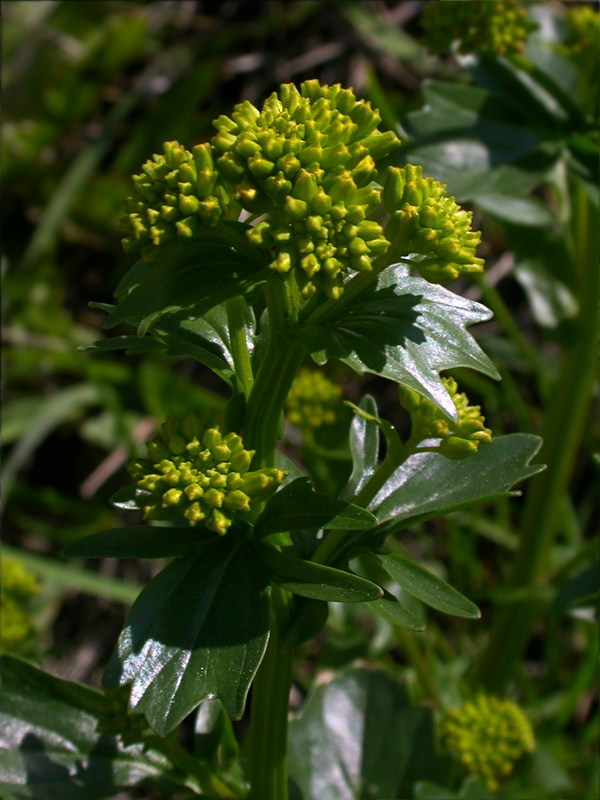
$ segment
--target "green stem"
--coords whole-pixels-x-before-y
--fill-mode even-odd
[[[276,444],[283,407],[290,388],[306,352],[303,346],[287,342],[281,334],[283,330],[297,326],[297,307],[289,283],[276,273],[267,283],[266,291],[270,330],[268,343],[247,402],[245,421],[242,437],[246,446],[256,450],[253,468],[274,466]]]
[[[586,234],[576,238],[574,265],[578,274],[580,312],[576,321],[577,331],[570,349],[565,352],[561,370],[547,410],[543,432],[544,444],[540,457],[549,467],[533,479],[529,488],[521,525],[521,545],[517,553],[511,578],[513,587],[532,587],[543,583],[556,529],[562,498],[568,487],[578,450],[587,422],[587,415],[596,374],[596,351],[599,328],[598,312],[599,286],[597,220],[591,214],[593,208],[580,187],[574,198],[573,221]],[[520,605],[508,604],[500,613],[493,628],[487,645],[474,671],[474,679],[492,690],[499,691],[505,684],[526,643],[540,606],[529,601]]]
[[[549,392],[547,377],[540,361],[538,354],[523,335],[497,288],[487,283],[485,276],[474,275],[473,280],[481,290],[483,300],[489,307],[504,332],[513,343],[524,359],[530,365],[535,376],[540,396],[547,397]]]
[[[250,789],[248,800],[288,800],[287,779],[287,735],[289,696],[292,670],[293,646],[285,637],[284,632],[288,625],[289,609],[289,594],[273,585],[271,597],[271,615],[270,635],[268,647],[253,684],[248,748]]]
[[[239,800],[239,794],[235,792],[217,776],[211,772],[205,764],[192,756],[177,740],[177,734],[172,734],[165,738],[159,737],[150,737],[148,741],[152,747],[165,753],[175,767],[195,778],[202,793],[219,800]]]
[[[240,295],[226,300],[227,320],[232,352],[235,368],[235,375],[243,393],[247,399],[252,388],[254,378],[247,341],[244,314],[246,302]]]
[[[396,636],[409,662],[414,668],[423,693],[424,699],[432,702],[437,705],[438,701],[438,695],[436,687],[431,675],[431,670],[426,658],[424,658],[415,635],[412,631],[402,628],[398,626],[394,626]]]

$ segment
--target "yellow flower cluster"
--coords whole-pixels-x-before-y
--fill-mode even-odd
[[[96,705],[96,712],[98,716],[96,727],[96,733],[112,736],[120,736],[122,743],[126,746],[142,741],[144,732],[148,729],[148,724],[143,714],[131,713],[127,709],[131,687],[128,684],[112,689],[108,689]]]
[[[509,55],[521,52],[529,33],[537,28],[537,24],[530,20],[523,5],[515,0],[486,1],[474,0],[447,0],[443,2],[432,2],[427,4],[421,16],[421,24],[424,30],[423,43],[431,52],[442,53],[449,51],[454,42],[459,42],[458,52],[463,53],[491,53],[501,56]]]
[[[458,392],[457,382],[450,378],[442,378],[442,382],[450,395],[458,414],[458,420],[455,424],[444,418],[438,408],[416,392],[404,386],[399,386],[399,403],[410,412],[412,424],[411,438],[417,441],[438,437],[441,441],[437,449],[441,454],[450,459],[460,459],[476,453],[480,445],[492,442],[491,431],[484,426],[485,420],[481,414],[479,406],[470,406],[466,395]]]
[[[413,252],[426,257],[415,265],[423,277],[431,282],[438,283],[454,279],[461,274],[478,273],[483,270],[483,260],[474,254],[480,239],[480,233],[471,230],[472,213],[460,208],[452,197],[445,196],[445,185],[429,177],[423,177],[421,167],[408,164],[403,168],[388,168],[382,198],[390,217],[384,229],[384,234],[393,243],[388,254],[391,261]]]
[[[224,535],[231,526],[237,514],[248,512],[252,504],[263,500],[279,485],[286,474],[274,467],[248,472],[254,452],[245,450],[240,435],[233,433],[222,435],[217,426],[205,428],[197,417],[191,416],[179,424],[169,418],[162,426],[161,439],[147,443],[148,459],[138,460],[129,466],[139,488],[150,493],[151,498],[144,508],[144,520],[164,520],[182,517],[192,526],[200,523],[210,531]]]
[[[293,424],[301,428],[310,428],[315,429],[324,425],[329,425],[335,422],[338,414],[342,392],[341,387],[331,381],[320,371],[315,370],[301,369],[293,383],[285,403],[286,418]]]
[[[511,701],[490,695],[479,694],[473,701],[469,701],[459,708],[448,711],[441,725],[442,740],[447,748],[465,765],[468,770],[482,780],[490,792],[498,788],[500,779],[509,775],[512,771],[516,762],[526,753],[532,752],[535,748],[535,741],[531,725],[521,709]]]
[[[140,198],[129,198],[122,224],[127,235],[123,242],[126,250],[136,250],[180,236],[189,236],[224,219],[236,219],[241,208],[253,215],[264,216],[249,232],[250,242],[269,251],[271,268],[283,273],[294,269],[304,296],[309,298],[319,287],[330,297],[338,297],[342,291],[342,278],[350,271],[370,271],[372,258],[385,252],[389,245],[378,223],[365,218],[379,203],[381,190],[369,185],[376,174],[375,162],[401,144],[394,133],[377,131],[381,118],[368,102],[358,101],[350,89],[342,89],[340,85],[324,86],[313,80],[302,83],[300,91],[292,84],[284,84],[266,100],[261,111],[247,101],[236,106],[230,118],[223,115],[214,122],[218,132],[210,144],[198,145],[190,152],[176,142],[166,143],[164,155],[157,155],[143,166],[143,174],[133,177]]]
[[[22,567],[20,563],[10,557],[3,557],[1,564],[2,571],[1,580],[0,640],[0,648],[7,651],[12,649],[31,634],[34,628],[30,607],[32,597],[39,592],[39,584],[36,578]]]

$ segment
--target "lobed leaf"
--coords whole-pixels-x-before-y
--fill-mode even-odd
[[[131,709],[145,714],[157,734],[164,735],[171,731],[204,700],[218,697],[229,715],[237,719],[242,715],[248,690],[264,654],[268,640],[269,606],[266,592],[267,578],[261,561],[251,547],[243,547],[233,538],[223,537],[210,543],[201,554],[192,558],[177,558],[148,584],[133,605],[105,673],[104,682],[109,687],[131,682]]]
[[[97,705],[102,699],[101,693],[83,685],[58,678],[20,659],[4,654],[0,659],[0,794],[6,800],[103,800],[128,787],[138,786],[150,778],[166,778],[170,765],[166,758],[141,744],[125,747],[115,737],[97,734],[95,729],[98,719]]]
[[[410,275],[408,265],[394,264],[383,270],[373,285],[369,286],[351,305],[340,304],[340,311],[334,308],[325,322],[305,325],[291,331],[287,336],[305,345],[317,363],[323,364],[331,358],[338,358],[358,372],[369,372],[395,381],[415,390],[436,405],[446,416],[455,419],[456,410],[439,377],[440,371],[457,367],[469,367],[494,378],[499,377],[495,367],[466,329],[471,324],[489,319],[492,313],[480,304],[461,297],[441,287]]]

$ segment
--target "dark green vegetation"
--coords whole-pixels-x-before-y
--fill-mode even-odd
[[[2,622],[24,635],[5,636],[0,715],[24,725],[9,742],[3,719],[0,763],[1,797],[101,799],[126,790],[129,797],[244,797],[249,715],[232,724],[217,701],[208,700],[174,732],[171,728],[210,693],[218,693],[228,714],[238,715],[266,643],[269,610],[261,589],[270,581],[277,597],[291,591],[305,613],[296,631],[289,755],[290,797],[299,800],[438,798],[590,799],[598,795],[597,621],[594,610],[597,573],[598,419],[591,417],[598,329],[597,9],[590,4],[533,3],[527,11],[537,26],[520,55],[430,56],[420,46],[419,2],[318,2],[196,2],[8,2],[4,4],[4,406],[3,413],[5,533],[3,560],[14,559],[38,578],[38,593],[12,596],[6,567]],[[259,105],[280,83],[315,79],[350,87],[380,110],[384,125],[404,141],[385,163],[422,165],[424,174],[444,182],[458,203],[473,210],[486,272],[442,289],[395,267],[364,291],[363,316],[339,310],[292,333],[288,351],[304,346],[337,384],[358,413],[336,408],[334,423],[285,429],[283,452],[308,467],[316,492],[283,456],[288,482],[257,520],[258,545],[194,541],[194,528],[143,528],[124,462],[142,454],[141,445],[166,417],[224,408],[235,381],[236,353],[222,305],[191,325],[184,316],[163,317],[155,324],[167,347],[122,323],[153,324],[152,314],[170,304],[186,307],[187,289],[160,259],[151,265],[157,283],[128,295],[103,332],[104,310],[124,276],[135,287],[134,257],[122,253],[118,223],[134,172],[169,139],[190,147],[213,136],[212,120],[246,98]],[[409,423],[392,380],[401,380],[443,402],[436,380],[425,382],[426,366],[440,349],[437,369],[447,369],[483,412],[495,441],[462,461],[424,452],[404,464],[371,504],[386,553],[374,555],[364,534],[374,518],[356,503],[380,456],[402,446],[387,419],[406,441]],[[494,790],[482,785],[443,745],[443,713],[481,690],[516,701],[533,725],[537,745]],[[153,685],[138,704],[160,738],[99,685],[104,669],[110,685],[129,673],[137,690]],[[135,656],[150,635],[162,653],[178,652],[158,675],[143,673]],[[300,563],[263,543],[301,519],[294,543]],[[255,692],[259,699],[289,666],[272,636],[271,669]],[[186,641],[195,609],[187,600],[200,586],[206,588],[206,620]],[[431,349],[411,348],[415,316],[410,293],[419,294],[421,325]],[[342,546],[346,529],[352,529],[351,573],[331,565]],[[237,288],[250,297],[266,277],[249,266]],[[330,552],[312,562],[315,529],[329,529]],[[146,607],[124,619],[135,598],[171,557],[187,556],[172,562],[144,592]],[[389,320],[408,342],[406,348],[389,347]],[[549,467],[524,484],[522,498],[510,490],[545,462]],[[127,337],[98,344],[96,353],[77,350],[105,337]],[[485,318],[479,300],[495,315],[466,332],[465,325]],[[248,338],[256,322],[247,316],[237,321]],[[240,666],[234,681],[227,674],[233,653]],[[198,287],[209,297],[222,283]],[[531,433],[545,438],[540,454]],[[124,624],[119,652],[110,654]],[[391,589],[378,599],[376,583]],[[184,639],[193,658],[182,658]]]

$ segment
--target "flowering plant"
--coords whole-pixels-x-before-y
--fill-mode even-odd
[[[491,316],[487,309],[440,286],[442,282],[482,271],[471,215],[416,165],[377,167],[401,143],[393,132],[381,132],[379,114],[347,89],[308,81],[299,88],[285,84],[258,109],[246,101],[216,121],[215,138],[190,150],[173,141],[143,166],[123,219],[125,249],[142,255],[120,283],[105,326],[130,325],[132,333],[102,340],[97,347],[192,357],[214,371],[231,389],[226,413],[167,420],[143,457],[130,466],[134,484],[113,496],[115,506],[141,512],[141,524],[96,534],[69,547],[71,556],[172,559],[141,593],[132,608],[103,678],[109,699],[87,698],[102,732],[111,731],[112,719],[136,715],[123,746],[153,753],[149,775],[165,757],[190,789],[205,797],[285,800],[288,796],[287,737],[288,703],[295,648],[324,629],[329,602],[361,604],[375,615],[407,629],[422,630],[425,625],[406,596],[459,618],[478,619],[478,607],[434,574],[385,543],[388,538],[414,523],[508,493],[514,484],[542,469],[529,463],[541,444],[537,437],[521,434],[492,438],[479,411],[442,372],[465,366],[497,379],[499,374],[466,328]],[[302,466],[277,449],[284,409],[294,409],[294,382],[308,357],[321,367],[331,359],[394,382],[412,426],[405,437],[379,415],[374,399],[367,395],[353,408],[354,416],[348,435],[353,467],[337,496],[317,490]],[[176,742],[176,726],[199,707],[196,731],[214,740],[209,756],[194,759]],[[228,719],[242,717],[251,685],[252,697],[243,769]],[[296,771],[292,777],[309,798],[309,778]],[[380,433],[385,439],[385,457],[380,461]],[[305,417],[328,420],[323,411]]]

